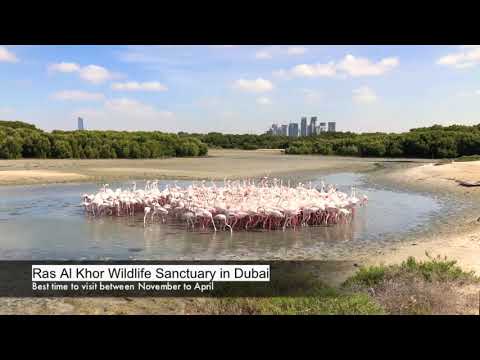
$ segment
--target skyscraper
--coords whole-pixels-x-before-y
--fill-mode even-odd
[[[286,136],[288,135],[288,126],[286,125],[281,125],[281,134],[279,135]]]
[[[79,117],[78,120],[78,130],[84,130],[84,124],[83,119]]]
[[[301,120],[301,135],[302,137],[307,136],[308,132],[307,131],[307,117],[302,117]]]
[[[336,122],[328,122],[328,132],[336,132]]]
[[[327,130],[327,126],[326,122],[320,122],[319,125],[320,134],[322,132],[325,132]]]
[[[272,135],[280,135],[279,133],[279,129],[277,124],[272,124],[271,128],[272,132]]]
[[[317,117],[311,117],[310,126],[310,134],[312,135],[316,135],[317,130],[316,127]]]
[[[291,137],[298,137],[298,123],[290,123],[289,125],[288,132],[288,136]]]

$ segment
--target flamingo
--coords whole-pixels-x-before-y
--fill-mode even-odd
[[[168,184],[160,191],[158,180],[146,181],[145,189],[137,189],[135,181],[126,191],[119,187],[114,191],[105,183],[97,194],[83,194],[81,203],[86,213],[95,216],[135,216],[135,212],[143,211],[145,227],[149,215],[153,224],[157,215],[164,224],[168,217],[181,218],[186,221],[187,228],[199,226],[204,229],[209,227],[215,232],[219,230],[232,232],[238,229],[250,230],[258,228],[268,230],[294,228],[301,226],[331,225],[348,222],[354,215],[356,205],[365,206],[368,200],[367,195],[359,196],[354,186],[349,195],[340,191],[333,185],[326,186],[323,181],[320,189],[314,188],[311,182],[290,186],[290,180],[286,185],[282,180],[263,177],[257,185],[253,179],[247,179],[234,181],[225,179],[223,186],[218,186],[214,183],[209,184],[205,181],[182,188],[176,182],[172,185]]]
[[[151,209],[150,207],[145,207],[144,210],[144,228],[146,225],[146,219],[148,214],[150,213]]]

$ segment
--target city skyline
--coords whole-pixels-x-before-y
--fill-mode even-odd
[[[264,133],[268,135],[279,136],[299,137],[314,136],[322,133],[323,132],[336,132],[336,122],[321,122],[317,126],[317,116],[310,116],[310,122],[308,123],[306,115],[301,117],[300,125],[296,122],[291,122],[287,125],[280,125],[276,123],[272,124],[269,129]]]
[[[187,132],[262,133],[274,122],[289,124],[294,118],[302,132],[301,119],[295,115],[302,112],[323,114],[316,122],[335,122],[341,126],[336,131],[370,132],[374,131],[399,132],[422,126],[459,124],[472,125],[480,122],[480,85],[477,80],[480,73],[480,46],[287,46],[75,46],[0,46],[0,119],[26,121],[46,130],[60,129],[75,130],[78,116],[88,120],[90,130],[155,130],[173,132]]]

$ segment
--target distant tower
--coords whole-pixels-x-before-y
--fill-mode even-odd
[[[298,123],[290,123],[288,129],[288,136],[291,137],[298,137]]]
[[[307,119],[306,117],[302,117],[301,120],[301,135],[302,137],[307,136]]]
[[[316,135],[317,131],[316,127],[317,127],[316,123],[317,121],[317,117],[311,117],[310,128],[311,129],[310,132],[311,135]]]
[[[83,119],[79,117],[78,120],[78,130],[84,130],[84,124]]]
[[[328,132],[336,132],[336,122],[328,122]]]
[[[326,122],[320,122],[319,127],[320,133],[323,132],[325,132],[327,128]]]
[[[281,125],[281,135],[283,136],[287,136],[288,134],[288,126],[286,125]]]

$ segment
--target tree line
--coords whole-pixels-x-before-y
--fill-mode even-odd
[[[0,158],[7,159],[30,158],[54,158],[61,159],[65,158],[94,159],[107,158],[111,159],[120,158],[150,158],[173,157],[200,156],[208,155],[208,146],[197,137],[189,136],[180,136],[176,134],[164,133],[156,131],[148,132],[139,131],[135,132],[119,131],[62,131],[44,132],[33,125],[17,121],[13,122],[5,121],[0,121]]]
[[[447,126],[435,125],[430,127],[416,128],[404,133],[359,133],[348,132],[322,133],[318,135],[298,138],[292,138],[283,136],[259,135],[252,135],[248,134],[240,135],[215,133],[199,134],[180,133],[179,136],[193,136],[213,148],[232,148],[252,150],[262,148],[274,148],[285,149],[286,154],[315,154],[369,157],[452,158],[480,154],[480,124],[472,126],[457,125]]]
[[[282,136],[243,134],[224,134],[217,132],[203,134],[182,132],[175,134],[153,131],[149,132],[103,131],[61,131],[45,132],[30,124],[19,122],[0,121],[0,158],[8,159],[25,158],[74,158],[85,159],[112,158],[149,158],[199,156],[207,155],[209,148],[238,149],[253,150],[262,148],[277,149],[285,149],[286,154],[310,154],[375,157],[453,158],[480,154],[480,124],[472,126],[454,125],[445,127],[438,125],[413,129],[404,133],[360,133],[346,132],[324,133],[314,136],[295,138]]]

